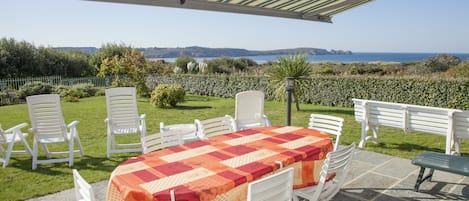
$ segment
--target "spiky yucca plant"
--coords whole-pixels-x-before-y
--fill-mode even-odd
[[[308,79],[312,74],[312,70],[310,65],[307,61],[307,56],[304,54],[298,54],[296,55],[282,56],[278,57],[278,61],[272,64],[271,68],[268,70],[267,75],[271,83],[274,87],[276,89],[275,94],[276,99],[279,100],[284,101],[286,96],[285,85],[284,77],[291,77],[295,78],[295,84],[293,93],[293,97],[296,104],[297,111],[300,111],[299,104],[299,97],[301,97],[303,93],[302,89],[306,79]]]

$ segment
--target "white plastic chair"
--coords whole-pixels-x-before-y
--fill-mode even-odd
[[[293,166],[282,171],[256,181],[249,183],[248,188],[248,194],[247,201],[290,201],[292,200],[294,173]]]
[[[169,147],[183,144],[183,141],[181,137],[180,132],[179,130],[169,130],[164,132],[163,132],[146,136],[142,138],[142,142],[143,152],[144,154]]]
[[[234,120],[231,116],[227,115],[224,116],[203,120],[201,120],[195,119],[195,123],[197,127],[197,136],[201,139],[205,139],[207,138],[216,136],[233,132],[235,129]]]
[[[62,113],[59,94],[45,94],[40,95],[28,96],[26,99],[28,106],[29,114],[32,126],[33,127],[29,130],[34,133],[32,170],[36,169],[38,164],[65,162],[69,162],[69,167],[73,166],[74,153],[80,153],[83,157],[84,153],[76,127],[79,121],[74,121],[67,125],[65,123]],[[54,152],[50,151],[47,144],[66,143],[68,144],[68,151],[57,151]],[[42,145],[48,159],[44,160],[37,160],[39,152],[38,149],[39,144]],[[65,158],[50,159],[51,157],[57,155],[69,155]],[[78,150],[74,150],[74,141],[77,141]]]
[[[162,122],[160,122],[160,132],[164,132],[172,130],[176,130],[180,132],[182,139],[184,143],[187,143],[199,140],[199,139],[197,136],[197,132],[196,125],[194,124],[178,124],[166,125]]]
[[[331,116],[329,115],[315,114],[311,114],[310,117],[309,121],[308,128],[318,130],[324,133],[329,134],[336,135],[336,137],[334,145],[334,149],[335,151],[340,143],[340,140],[344,119],[340,117]]]
[[[91,185],[80,175],[76,169],[72,169],[74,181],[75,191],[76,200],[79,201],[95,201],[96,199]]]
[[[270,122],[266,115],[264,115],[264,93],[260,91],[245,91],[236,94],[235,116],[236,130],[240,130],[258,127],[267,126],[271,126]]]
[[[3,130],[0,123],[0,153],[1,151],[3,157],[0,160],[3,164],[3,168],[5,168],[8,164],[10,157],[11,154],[28,154],[32,155],[32,151],[25,138],[29,135],[26,133],[22,133],[21,129],[27,126],[29,124],[25,123],[22,123],[6,130]],[[21,141],[24,144],[25,150],[13,150],[14,143],[19,142]],[[4,144],[8,146],[7,147],[6,150],[3,146]]]
[[[329,200],[337,194],[341,188],[351,167],[352,160],[355,147],[355,143],[338,150],[328,153],[325,160],[320,173],[320,179],[317,185],[294,190],[294,200],[298,201],[300,197],[307,199],[310,201],[325,200]],[[331,174],[335,174],[335,176],[332,180],[326,181]]]
[[[107,118],[104,120],[107,124],[107,157],[110,158],[111,153],[138,152],[142,152],[141,139],[146,135],[145,114],[139,116],[138,113],[136,97],[136,91],[134,87],[122,87],[120,88],[111,88],[105,90],[107,111]],[[116,136],[128,135],[131,134],[140,134],[139,142],[125,143],[118,143],[116,140]]]

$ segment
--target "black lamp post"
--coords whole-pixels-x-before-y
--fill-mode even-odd
[[[285,77],[285,88],[287,95],[287,112],[286,121],[286,125],[289,126],[291,125],[291,106],[292,96],[292,92],[294,89],[294,85],[295,81],[294,77]]]

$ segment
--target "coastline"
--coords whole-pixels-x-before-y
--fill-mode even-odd
[[[413,62],[417,62],[421,61],[443,54],[453,55],[459,57],[462,61],[469,60],[469,53],[379,53],[375,52],[371,53],[367,52],[354,52],[353,54],[347,55],[308,55],[308,62],[317,63],[328,62],[351,63],[396,63]],[[276,61],[279,56],[289,56],[287,55],[259,55],[257,56],[231,57],[236,59],[239,58],[248,58],[253,60],[259,64]],[[205,60],[210,60],[220,58],[218,57],[193,57],[197,62],[201,62]],[[167,62],[174,62],[177,58],[147,58],[150,60],[164,60]]]

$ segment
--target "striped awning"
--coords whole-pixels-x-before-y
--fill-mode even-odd
[[[298,19],[325,22],[331,23],[332,16],[339,13],[366,3],[373,0],[90,0],[92,1],[96,1],[122,3],[146,5],[167,7],[180,8],[215,11],[238,13],[259,15]]]

